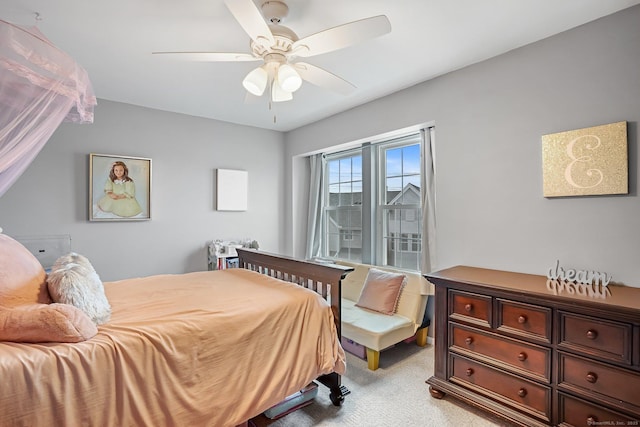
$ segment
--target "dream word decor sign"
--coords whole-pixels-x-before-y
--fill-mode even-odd
[[[553,292],[554,295],[565,293],[571,295],[577,295],[586,296],[594,298],[605,298],[611,295],[608,286],[611,280],[612,276],[606,273],[588,270],[565,269],[559,265],[561,261],[557,260],[555,266],[549,269],[547,275],[547,289]]]
[[[628,163],[627,140],[627,121],[552,134],[542,136],[543,193],[544,197],[581,196],[589,195],[628,194]]]

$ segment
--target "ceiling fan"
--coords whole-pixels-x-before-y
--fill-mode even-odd
[[[296,60],[341,49],[369,39],[383,35],[391,31],[391,24],[384,14],[348,23],[322,31],[300,39],[291,29],[281,24],[282,19],[288,15],[288,5],[282,0],[261,0],[259,9],[253,0],[225,0],[225,4],[251,39],[250,46],[252,53],[207,52],[151,52],[155,54],[170,55],[186,60],[235,62],[240,61],[263,61],[263,64],[249,72],[243,80],[243,85],[250,94],[261,97],[268,87],[271,101],[279,102],[293,99],[293,93],[300,88],[303,80],[318,86],[346,95],[352,92],[355,88],[353,84],[319,67]]]

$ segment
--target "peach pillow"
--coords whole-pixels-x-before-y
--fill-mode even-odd
[[[57,342],[74,343],[84,341],[93,337],[98,333],[97,327],[83,311],[71,305],[54,303],[52,304],[32,304],[10,309],[0,308],[0,341],[35,343],[46,342]]]
[[[401,292],[406,282],[406,276],[402,274],[383,271],[374,268],[370,268],[366,278],[358,300],[356,306],[376,311],[388,315],[392,315],[396,312]]]
[[[0,307],[10,308],[26,304],[40,303],[49,304],[51,300],[47,289],[46,274],[42,266],[32,253],[21,244],[7,235],[0,234]]]

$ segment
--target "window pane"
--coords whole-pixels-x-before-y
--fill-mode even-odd
[[[400,234],[401,228],[401,211],[397,209],[390,209],[385,211],[386,222],[386,226],[385,228],[386,232],[385,234],[389,236],[396,236]]]
[[[419,270],[419,263],[421,248],[421,220],[420,209],[398,209],[385,209],[385,214],[383,231],[384,235],[382,240],[384,249],[386,247],[386,265],[405,268],[415,270]]]
[[[339,182],[339,161],[330,161],[329,160],[328,165],[329,184],[333,184]]]
[[[356,156],[352,157],[352,169],[351,180],[356,181],[362,181],[363,178],[362,173],[362,157],[360,156]]]
[[[339,184],[331,184],[333,185],[329,185],[329,196],[328,205],[331,206],[338,206],[339,202],[339,198],[340,194],[339,189]]]
[[[362,258],[362,239],[361,216],[361,210],[357,208],[355,209],[343,209],[328,211],[327,231],[326,242],[327,240],[326,256],[344,259],[348,259],[357,262],[361,262]]]
[[[398,177],[394,178],[386,178],[386,197],[385,204],[401,204],[402,202],[401,196],[402,197],[401,193],[403,186],[402,177]]]
[[[339,184],[340,192],[340,196],[339,205],[342,206],[348,206],[352,205],[352,197],[351,182],[345,182],[347,183],[343,183]]]
[[[326,206],[343,206],[362,205],[362,155],[356,155],[327,161],[327,166],[329,197],[328,202]]]
[[[353,199],[352,204],[355,205],[362,205],[362,181],[355,181],[352,183]]]
[[[403,164],[402,159],[402,148],[396,148],[392,149],[385,150],[386,156],[386,162],[385,167],[386,173],[386,177],[401,176],[402,174],[402,168]]]
[[[413,145],[407,146],[402,148],[402,174],[405,175],[415,174],[418,175],[420,174],[420,147],[418,143]]]
[[[328,252],[324,255],[332,256],[339,251],[340,243],[339,245],[340,228],[338,223],[337,214],[338,211],[328,211],[328,216],[326,228],[326,238],[327,246],[326,251]]]
[[[402,251],[408,251],[409,249],[409,243],[408,234],[402,232],[400,242],[400,246]]]
[[[346,182],[351,181],[351,157],[343,159],[342,158],[339,162],[340,166],[340,174],[339,181],[342,182]]]
[[[419,174],[417,175],[412,175],[406,176],[402,179],[405,185],[403,187],[407,185],[407,184],[411,184],[419,189],[420,187],[420,176]]]
[[[413,187],[420,188],[420,144],[413,144],[411,145],[385,150],[385,162],[386,195],[385,204],[402,204],[415,203],[415,197],[410,197],[408,202],[406,198],[408,187]]]

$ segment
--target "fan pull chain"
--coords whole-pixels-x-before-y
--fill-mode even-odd
[[[270,100],[268,104],[269,107],[269,111],[272,111],[272,101]],[[277,118],[276,119],[276,115],[274,112],[273,119],[273,123],[276,124]]]

